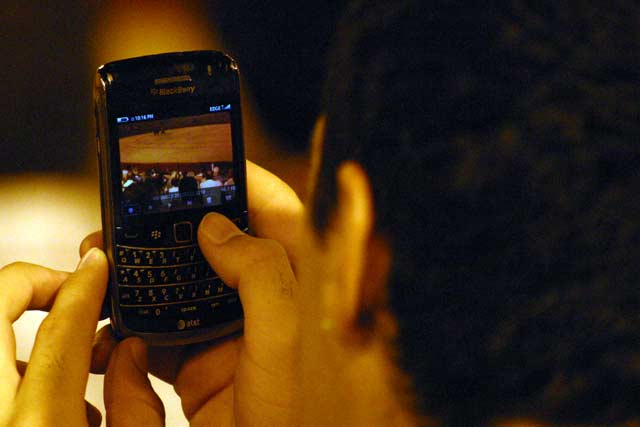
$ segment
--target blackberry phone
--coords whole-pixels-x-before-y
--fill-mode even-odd
[[[106,303],[113,329],[118,337],[138,336],[155,345],[185,344],[228,335],[243,329],[243,313],[237,292],[225,285],[204,259],[197,243],[197,228],[204,215],[212,211],[224,214],[242,230],[248,230],[245,165],[242,134],[238,67],[234,60],[224,53],[213,51],[193,51],[146,56],[110,62],[98,68],[94,89],[100,174],[104,247],[111,268]]]

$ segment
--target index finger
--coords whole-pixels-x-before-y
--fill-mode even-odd
[[[79,249],[79,254],[81,258],[88,252],[91,248],[96,247],[100,249],[104,249],[103,246],[103,235],[101,229],[86,236],[81,243]]]
[[[39,310],[49,308],[60,286],[68,278],[69,273],[27,263],[17,262],[6,266],[0,269],[0,316],[12,322],[18,319],[26,309]]]
[[[71,425],[75,422],[86,423],[80,416],[85,417],[84,404],[84,393],[88,376],[92,343],[106,286],[108,273],[106,257],[103,252],[97,249],[92,249],[85,255],[78,268],[62,285],[48,316],[44,319],[38,331],[28,367],[19,389],[17,406],[21,409],[26,410],[37,406],[42,414],[55,412]]]
[[[13,263],[0,269],[0,379],[0,401],[5,402],[11,401],[7,397],[15,395],[20,379],[20,375],[16,367],[16,343],[12,325],[27,309],[48,309],[60,286],[68,278],[68,273],[26,263]]]

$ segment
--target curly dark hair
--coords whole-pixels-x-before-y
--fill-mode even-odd
[[[389,287],[390,306],[399,323],[398,364],[412,379],[422,412],[439,417],[448,426],[479,426],[498,416],[527,415],[557,423],[618,424],[640,416],[640,196],[640,3],[627,1],[485,1],[368,1],[354,3],[342,21],[332,50],[324,103],[327,116],[326,139],[318,182],[313,201],[316,227],[325,230],[335,201],[335,171],[344,160],[357,160],[367,171],[374,189],[377,230],[387,236],[395,255]]]

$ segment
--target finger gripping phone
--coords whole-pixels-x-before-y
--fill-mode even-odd
[[[213,50],[153,55],[110,62],[98,68],[94,89],[100,174],[104,244],[110,267],[107,304],[113,329],[118,337],[138,336],[155,345],[186,344],[228,335],[243,329],[243,314],[237,292],[225,285],[204,259],[197,243],[197,228],[204,215],[212,211],[224,214],[242,230],[248,229],[245,166],[241,120],[239,74],[237,64],[227,55]]]

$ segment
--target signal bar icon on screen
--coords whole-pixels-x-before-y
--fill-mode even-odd
[[[212,112],[222,111],[231,110],[231,105],[229,104],[225,104],[227,105],[221,105],[211,106],[209,107],[209,111]]]

